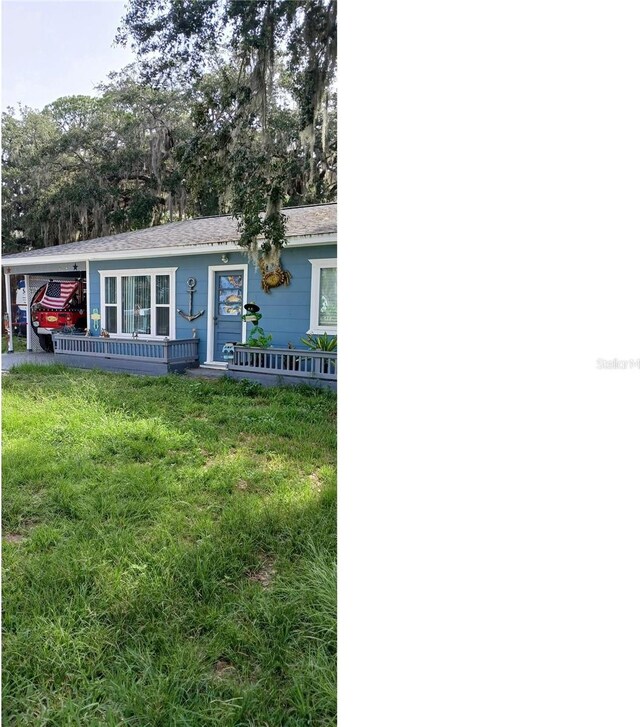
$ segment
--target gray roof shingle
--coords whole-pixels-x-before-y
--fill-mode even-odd
[[[237,221],[229,215],[223,216],[207,217],[171,223],[129,232],[50,247],[36,249],[26,252],[3,256],[3,260],[16,262],[20,260],[69,254],[114,253],[138,250],[159,250],[163,248],[186,247],[217,243],[236,242],[239,238]],[[319,205],[285,208],[281,211],[287,216],[287,237],[293,237],[337,233],[337,202]]]

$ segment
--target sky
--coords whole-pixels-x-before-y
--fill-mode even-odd
[[[94,86],[106,80],[109,71],[118,70],[135,59],[129,48],[113,47],[116,30],[124,13],[126,2],[117,0],[1,0],[2,42],[2,82],[1,105],[3,112],[9,106],[17,107],[18,102],[38,110],[63,95],[95,95]]]

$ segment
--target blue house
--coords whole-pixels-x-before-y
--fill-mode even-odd
[[[64,281],[77,281],[86,304],[86,322],[80,331],[48,331],[42,317],[27,328],[27,349],[34,351],[46,344],[46,335],[51,332],[56,354],[72,365],[139,371],[174,370],[196,366],[224,371],[244,366],[242,375],[266,370],[303,378],[335,378],[335,361],[328,363],[330,355],[319,351],[314,362],[300,355],[301,338],[321,334],[337,336],[337,207],[335,203],[282,209],[287,218],[287,240],[277,269],[258,269],[238,244],[237,222],[230,216],[198,218],[110,236],[44,248],[2,257],[7,291],[11,276],[24,277],[28,302],[52,280],[67,291]],[[233,347],[251,340],[250,303],[259,307],[259,325],[270,337],[268,359],[245,355],[233,358]]]

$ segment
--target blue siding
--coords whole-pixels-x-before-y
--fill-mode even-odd
[[[262,317],[260,324],[266,333],[273,335],[273,345],[285,347],[290,343],[296,347],[303,347],[299,340],[309,330],[311,274],[309,259],[337,257],[337,246],[336,244],[283,249],[281,265],[292,274],[291,285],[277,287],[267,294],[261,288],[260,272],[248,264],[248,300],[260,305]],[[208,309],[208,265],[221,265],[220,254],[207,253],[200,255],[178,256],[156,256],[142,259],[110,260],[90,263],[90,295],[89,314],[94,308],[101,309],[99,270],[112,270],[158,268],[176,268],[176,307],[188,312],[189,306],[189,295],[186,281],[190,277],[196,277],[197,283],[193,298],[193,312],[206,311],[204,315],[190,323],[176,313],[176,338],[190,338],[194,327],[200,340],[199,357],[201,362],[206,361],[207,343],[207,324],[211,313]],[[239,252],[230,252],[227,267],[231,270],[239,265],[249,263],[246,256]]]

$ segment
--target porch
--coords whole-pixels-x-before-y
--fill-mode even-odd
[[[55,334],[53,338],[55,362],[75,367],[143,374],[163,374],[182,371],[199,366],[198,353],[199,338],[168,340],[148,340],[98,337],[92,336]]]
[[[234,346],[233,358],[228,362],[228,375],[235,379],[250,379],[266,385],[287,385],[304,384],[337,390],[337,353],[318,350],[307,350],[271,347],[266,349],[243,346]]]
[[[303,384],[337,390],[337,354],[320,351],[306,351],[295,349],[236,347],[227,367],[214,367],[198,365],[198,338],[170,341],[146,341],[58,334],[54,338],[55,353],[39,351],[8,353],[2,354],[1,361],[2,372],[8,372],[15,366],[25,363],[40,365],[62,363],[71,367],[105,370],[147,375],[160,375],[172,372],[181,372],[197,378],[219,378],[225,376],[237,380],[246,379],[268,386],[296,385]]]

